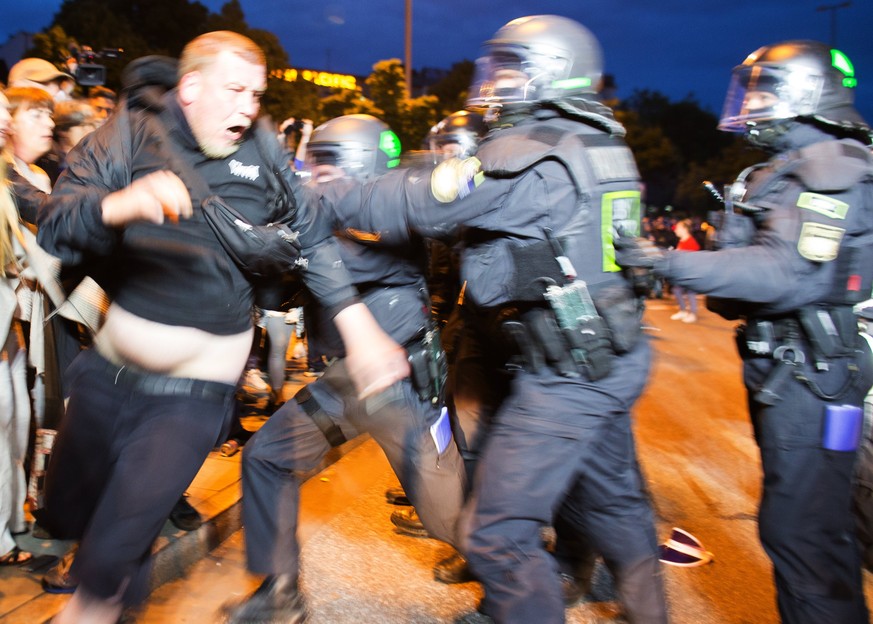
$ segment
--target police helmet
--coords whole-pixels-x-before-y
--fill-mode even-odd
[[[483,55],[478,59],[467,103],[469,107],[497,108],[515,104],[554,100],[570,96],[597,92],[603,69],[601,48],[595,36],[586,28],[572,19],[554,15],[536,15],[512,20],[496,32],[492,39],[485,41]]]
[[[450,157],[467,158],[474,155],[478,149],[478,142],[488,133],[488,127],[482,115],[478,113],[462,110],[451,114],[432,127],[427,137],[426,146],[434,155],[434,161],[438,162]]]
[[[317,165],[327,164],[336,166],[343,170],[346,175],[364,182],[385,173],[389,169],[397,166],[400,162],[401,146],[398,137],[385,123],[373,116],[364,114],[353,114],[334,118],[320,125],[313,130],[307,146],[306,159],[307,169]]]
[[[843,52],[816,41],[793,40],[762,47],[748,56],[742,64],[734,68],[718,129],[733,132],[754,132],[755,127],[771,125],[797,118],[808,118],[849,129],[869,129],[866,123],[853,106],[856,80],[852,63]]]

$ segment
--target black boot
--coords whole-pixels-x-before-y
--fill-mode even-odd
[[[581,555],[570,567],[564,562],[559,564],[560,569],[559,576],[565,605],[569,607],[573,605],[590,593],[592,586],[592,580],[597,557],[592,551]]]
[[[296,581],[292,581],[288,575],[267,576],[261,585],[252,595],[240,602],[227,604],[222,608],[225,624],[269,624],[275,622],[280,622],[284,624],[304,624],[308,619],[308,614],[303,597],[298,590]]]
[[[401,506],[412,506],[412,504],[408,498],[403,488],[399,486],[387,488],[385,493],[386,501],[390,504]]]
[[[187,501],[187,493],[181,496],[174,506],[168,518],[176,528],[186,531],[194,531],[200,528],[203,522],[202,518],[198,511]]]
[[[435,580],[443,583],[450,584],[466,583],[475,580],[468,566],[465,558],[458,552],[454,552],[452,555],[436,563],[433,570]]]
[[[397,532],[414,537],[429,537],[429,533],[421,521],[414,507],[404,507],[393,512],[390,518],[392,523],[395,525]]]

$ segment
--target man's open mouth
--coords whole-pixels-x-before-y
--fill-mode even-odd
[[[248,129],[249,126],[245,125],[236,125],[228,128],[227,131],[235,140],[239,140],[242,136]]]

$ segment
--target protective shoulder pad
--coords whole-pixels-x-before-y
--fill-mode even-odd
[[[491,177],[512,177],[548,159],[560,162],[565,166],[579,191],[597,184],[637,180],[639,175],[632,153],[621,137],[600,132],[587,133],[574,131],[550,124],[538,124],[500,130],[494,139],[483,142],[477,153],[484,172]]]
[[[800,150],[798,156],[801,161],[794,171],[795,175],[800,178],[808,189],[817,192],[837,192],[846,190],[858,183],[866,178],[873,178],[873,154],[862,143],[849,139],[835,141],[826,141],[814,144]]]
[[[551,127],[541,128],[537,126],[518,126],[499,130],[493,139],[484,141],[477,150],[477,157],[482,164],[482,170],[492,177],[511,177],[528,169],[545,158],[567,134],[558,128]]]

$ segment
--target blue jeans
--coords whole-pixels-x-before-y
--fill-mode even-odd
[[[672,291],[678,303],[680,311],[687,312],[696,315],[697,313],[697,304],[696,297],[694,292],[675,284],[672,287]]]

